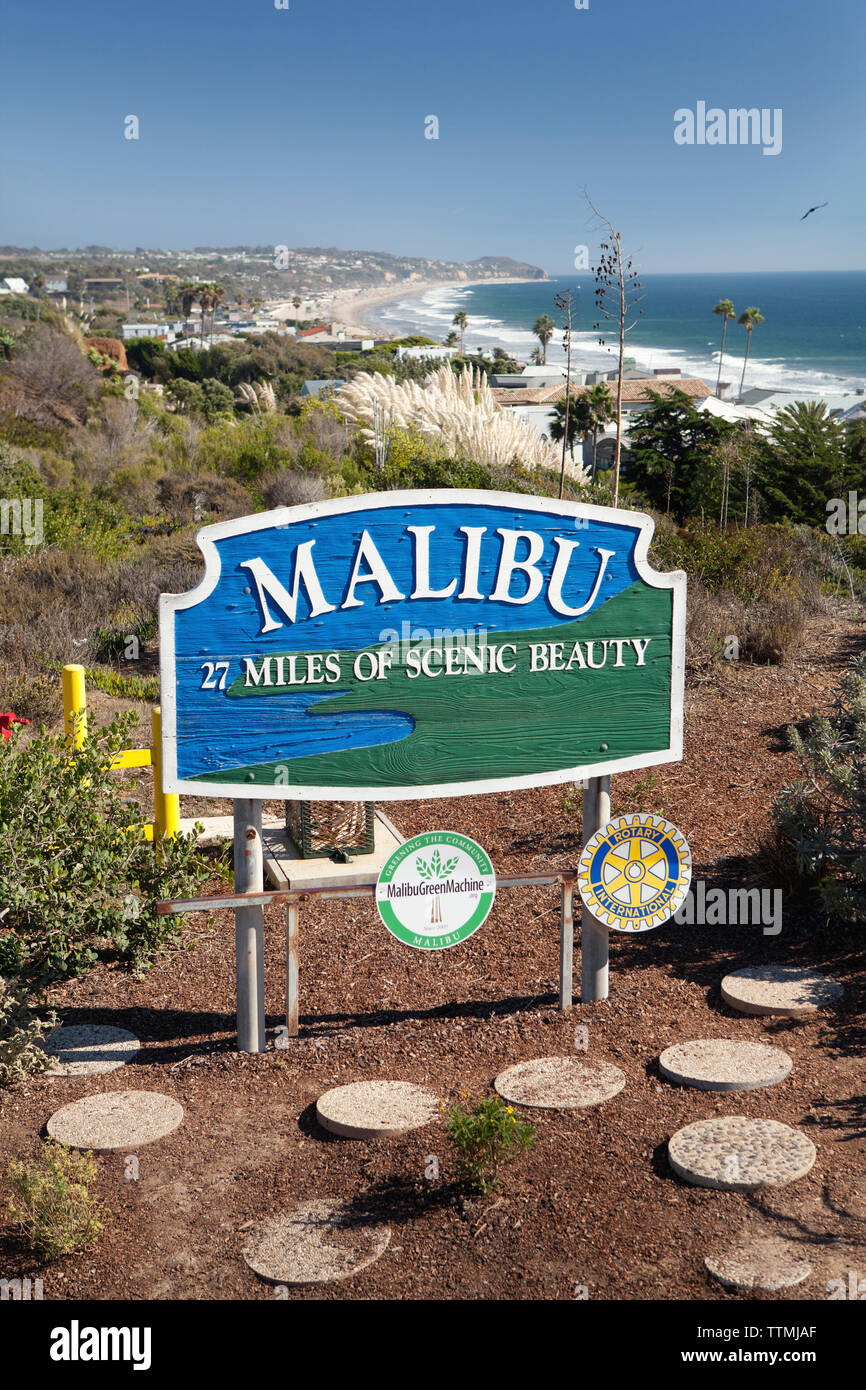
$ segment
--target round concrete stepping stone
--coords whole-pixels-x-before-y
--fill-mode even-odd
[[[499,1095],[509,1102],[533,1108],[569,1109],[598,1104],[613,1097],[625,1086],[626,1076],[615,1066],[598,1061],[586,1061],[560,1056],[553,1056],[522,1062],[503,1071],[495,1078],[494,1085]]]
[[[793,1061],[784,1050],[766,1044],[722,1039],[701,1039],[678,1044],[667,1049],[659,1057],[659,1068],[662,1075],[677,1084],[704,1090],[723,1091],[752,1090],[776,1084],[785,1079],[792,1069]]]
[[[56,1059],[58,1064],[45,1074],[50,1077],[104,1074],[117,1069],[133,1059],[140,1048],[140,1041],[131,1033],[123,1029],[100,1025],[61,1026],[42,1043],[44,1050]]]
[[[439,1107],[438,1097],[426,1088],[409,1082],[380,1080],[354,1083],[331,1089],[319,1098],[316,1108],[317,1120],[322,1127],[343,1137],[356,1138],[394,1137],[429,1124],[437,1114]]]
[[[738,1116],[726,1116],[695,1122],[674,1133],[668,1144],[669,1161],[674,1172],[686,1181],[695,1185],[733,1191],[750,1191],[765,1185],[782,1186],[803,1176],[810,1171],[816,1159],[816,1149],[810,1140],[796,1129],[776,1121]]]
[[[380,1258],[390,1242],[390,1226],[368,1226],[349,1214],[347,1203],[339,1199],[314,1199],[267,1220],[250,1233],[242,1252],[245,1262],[262,1278],[286,1285],[331,1282],[350,1278]]]
[[[805,1016],[836,1001],[845,992],[840,984],[815,971],[786,965],[769,965],[744,969],[734,972],[723,979],[721,988],[722,998],[732,1008],[751,1015],[772,1015],[790,1017]]]
[[[153,1142],[169,1134],[180,1125],[184,1114],[182,1106],[172,1098],[153,1091],[129,1090],[99,1093],[65,1105],[51,1116],[47,1124],[47,1130],[50,1137],[73,1148],[98,1152],[109,1152],[119,1149],[133,1149]]]
[[[802,1283],[812,1274],[812,1267],[800,1250],[780,1237],[743,1239],[724,1253],[706,1257],[705,1264],[712,1276],[725,1286],[748,1290],[773,1292]]]

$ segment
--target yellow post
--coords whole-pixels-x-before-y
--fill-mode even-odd
[[[82,749],[86,740],[87,728],[85,669],[82,665],[66,664],[62,671],[62,687],[67,744],[74,750]]]
[[[152,760],[154,779],[154,842],[164,837],[178,836],[180,829],[179,798],[177,794],[164,794],[162,786],[162,761],[161,710],[159,706],[152,710],[152,737],[153,741]]]

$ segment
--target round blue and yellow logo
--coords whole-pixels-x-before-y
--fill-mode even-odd
[[[625,931],[645,931],[661,925],[677,911],[687,895],[692,871],[690,850],[684,838],[674,825],[651,813],[637,813],[613,819],[592,837],[585,846],[578,865],[578,884],[582,901],[594,916],[609,927]]]

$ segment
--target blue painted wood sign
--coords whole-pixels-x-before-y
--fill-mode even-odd
[[[160,627],[164,787],[167,792],[270,799],[381,800],[443,796],[564,782],[681,759],[686,576],[650,570],[646,554],[654,523],[642,514],[516,494],[454,489],[368,495],[273,511],[207,527],[198,534],[207,570],[197,589],[161,598]]]

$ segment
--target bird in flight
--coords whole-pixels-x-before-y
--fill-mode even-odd
[[[803,220],[815,211],[819,210],[824,207],[828,206],[828,202],[811,207],[799,220]]]

